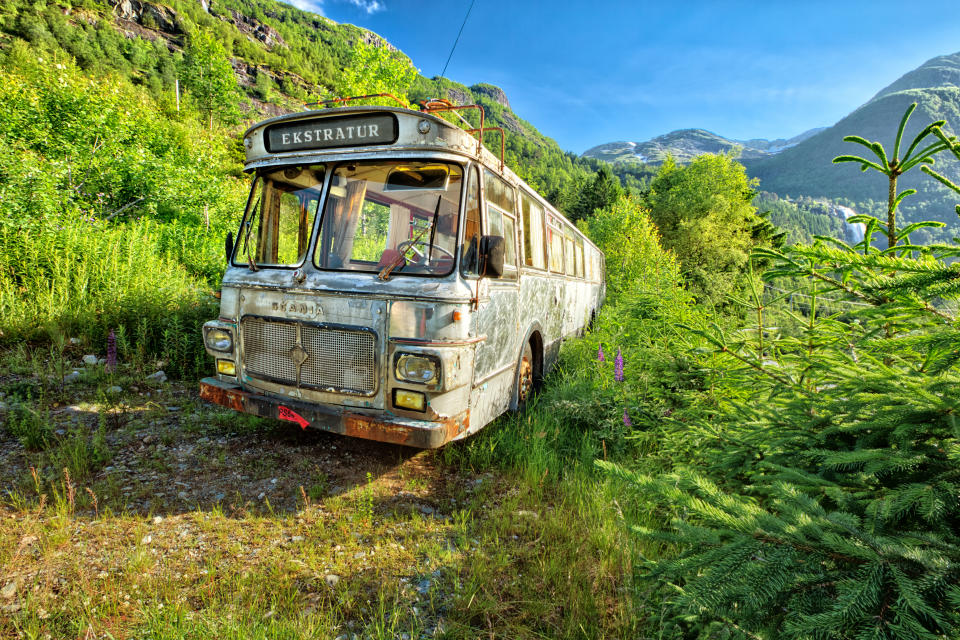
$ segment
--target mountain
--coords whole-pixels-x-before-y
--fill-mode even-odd
[[[915,101],[918,105],[906,129],[905,138],[908,142],[925,126],[934,120],[945,119],[948,131],[956,132],[960,126],[960,53],[934,58],[904,75],[880,91],[866,103],[831,127],[774,156],[743,160],[750,174],[760,179],[762,189],[784,195],[841,198],[860,204],[858,208],[875,214],[885,210],[887,182],[885,177],[874,172],[864,173],[851,163],[836,165],[831,162],[834,157],[845,154],[861,155],[868,152],[861,146],[843,141],[844,136],[853,134],[881,142],[889,153],[892,148],[897,126],[906,108]],[[916,188],[920,194],[906,198],[902,207],[905,220],[935,219],[947,223],[951,228],[937,235],[956,234],[958,225],[953,206],[958,199],[956,195],[923,173],[915,170],[900,178],[897,189]],[[943,153],[936,160],[936,168],[953,180],[960,176],[960,162]]]
[[[823,130],[813,129],[789,139],[768,140],[764,139],[738,140],[729,139],[702,129],[684,129],[671,132],[644,142],[621,141],[602,144],[587,150],[580,156],[604,160],[612,163],[629,162],[639,162],[651,164],[659,164],[669,155],[681,163],[688,162],[697,156],[706,153],[726,153],[737,149],[740,158],[761,158],[770,156],[797,144]]]
[[[930,122],[945,118],[947,131],[960,132],[960,53],[935,57],[902,76],[876,93],[871,99],[832,126],[811,130],[787,140],[732,140],[701,129],[686,129],[672,132],[645,142],[615,142],[599,145],[584,152],[583,157],[606,160],[620,166],[641,162],[657,164],[669,154],[680,162],[685,162],[700,154],[726,152],[740,146],[740,159],[751,176],[760,179],[760,190],[785,196],[814,198],[820,201],[829,199],[864,213],[886,215],[887,178],[872,171],[864,174],[854,163],[833,164],[832,159],[840,155],[870,153],[861,146],[843,141],[843,136],[854,135],[881,142],[888,153],[892,148],[897,126],[907,107],[915,101],[918,105],[904,135],[908,141]],[[938,220],[947,224],[946,229],[922,229],[913,240],[928,242],[950,238],[960,233],[960,226],[953,207],[960,199],[951,191],[915,169],[900,179],[898,189],[915,188],[919,194],[906,198],[901,205],[902,219],[906,221]],[[960,178],[960,162],[944,153],[936,159],[937,169],[955,181]]]

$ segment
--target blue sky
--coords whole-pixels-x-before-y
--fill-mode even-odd
[[[594,145],[615,140],[642,141],[680,128],[703,128],[733,139],[791,137],[810,128],[834,124],[896,78],[935,56],[960,51],[960,26],[956,2],[929,1],[921,5],[883,0],[711,1],[673,0],[622,2],[508,2],[477,0],[445,76],[467,85],[485,81],[503,87],[515,111],[567,150],[579,153]],[[424,76],[439,75],[471,0],[428,2],[409,0],[288,0],[291,4],[375,31],[409,55]]]

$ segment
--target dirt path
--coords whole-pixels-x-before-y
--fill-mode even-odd
[[[0,487],[29,494],[36,491],[30,468],[35,467],[46,482],[62,480],[61,462],[74,469],[73,482],[95,492],[99,508],[108,507],[118,513],[169,515],[220,506],[225,513],[270,511],[290,514],[304,505],[304,496],[315,501],[345,493],[372,482],[399,505],[407,504],[428,510],[442,510],[456,484],[469,484],[470,478],[449,479],[438,472],[433,452],[345,437],[312,429],[302,430],[291,424],[254,418],[204,403],[190,387],[181,384],[135,389],[106,404],[88,389],[79,388],[64,402],[57,402],[39,417],[51,425],[50,445],[44,453],[30,452],[7,430],[0,431]],[[88,441],[86,446],[73,446],[79,452],[56,452],[77,443],[78,438]],[[104,436],[97,444],[98,429]]]

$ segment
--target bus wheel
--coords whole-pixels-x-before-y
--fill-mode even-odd
[[[533,395],[534,387],[534,363],[532,347],[528,341],[524,347],[519,366],[517,382],[517,409],[522,410]]]

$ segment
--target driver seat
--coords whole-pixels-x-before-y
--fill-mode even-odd
[[[397,263],[401,255],[400,252],[395,249],[385,249],[377,265],[378,268],[382,268],[388,265]]]

